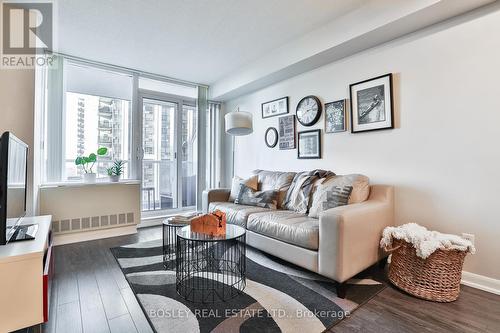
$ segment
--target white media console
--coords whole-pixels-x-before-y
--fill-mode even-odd
[[[24,217],[21,224],[39,224],[38,231],[34,240],[19,241],[0,246],[0,332],[8,332],[41,324],[48,320],[48,315],[51,280],[54,268],[52,248],[51,222],[52,216]]]

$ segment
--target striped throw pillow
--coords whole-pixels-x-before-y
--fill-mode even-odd
[[[345,186],[341,187],[335,186],[331,187],[319,185],[313,196],[313,201],[309,211],[309,217],[318,218],[321,213],[326,210],[341,206],[347,205],[353,188],[352,186]]]

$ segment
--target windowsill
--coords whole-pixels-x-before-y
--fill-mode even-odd
[[[104,179],[102,180],[98,180],[94,183],[74,182],[62,182],[48,183],[40,185],[40,188],[44,188],[67,187],[81,187],[96,186],[119,185],[136,185],[141,183],[141,180],[127,179],[121,180],[118,182],[111,182],[108,180]]]
[[[178,208],[168,209],[160,211],[141,211],[142,214],[141,219],[143,221],[154,220],[159,219],[163,219],[174,216],[180,214],[184,214],[190,212],[196,212],[196,206],[188,206],[190,207]]]

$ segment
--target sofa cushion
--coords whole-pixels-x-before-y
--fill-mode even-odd
[[[267,170],[254,170],[253,174],[258,176],[259,190],[262,191],[274,190],[278,191],[278,203],[277,205],[279,209],[282,208],[284,199],[292,181],[296,173],[292,172],[266,171]]]
[[[258,176],[254,175],[249,178],[245,179],[242,178],[237,176],[234,176],[232,182],[231,189],[228,201],[233,202],[235,201],[239,193],[240,189],[240,185],[243,184],[247,186],[256,191],[258,190]]]
[[[234,203],[228,202],[212,202],[209,206],[209,212],[213,212],[216,210],[220,210],[226,214],[227,223],[238,225],[245,228],[247,227],[247,221],[250,214],[254,213],[271,211],[271,209],[259,207],[243,205],[239,205]]]
[[[267,212],[253,213],[248,217],[247,228],[250,231],[291,244],[301,247],[313,250],[318,250],[319,244],[319,219],[311,218],[306,215],[287,210],[276,210]]]

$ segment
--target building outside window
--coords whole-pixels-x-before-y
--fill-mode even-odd
[[[83,173],[82,167],[77,167],[74,163],[76,156],[87,156],[91,153],[95,152],[97,148],[106,147],[109,152],[104,156],[99,156],[93,170],[99,178],[107,177],[107,168],[111,166],[114,160],[122,160],[127,161],[122,178],[129,179],[129,168],[128,168],[130,145],[129,141],[130,131],[129,125],[130,101],[112,98],[88,95],[70,92],[66,92],[65,125],[65,165],[62,178],[69,180],[80,180]]]

